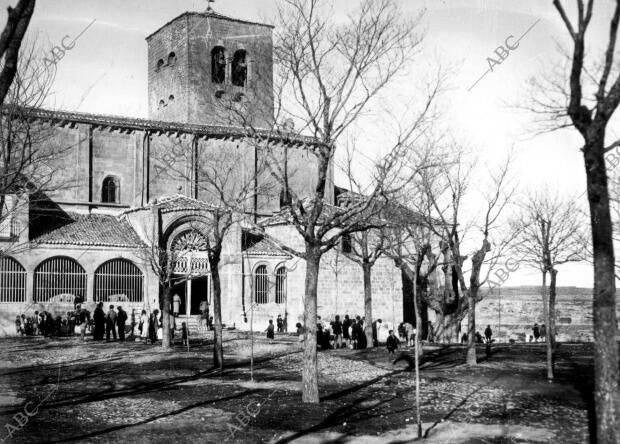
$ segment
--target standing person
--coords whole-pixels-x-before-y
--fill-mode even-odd
[[[201,325],[203,322],[208,328],[209,311],[209,307],[208,302],[206,299],[202,299],[200,303],[199,308],[201,315],[200,321]]]
[[[148,336],[150,340],[153,344],[157,342],[158,319],[157,315],[159,310],[155,309],[151,314],[149,319],[148,332]]]
[[[284,329],[283,328],[283,320],[280,314],[278,314],[276,322],[277,328],[277,332],[279,333],[283,333]]]
[[[407,346],[413,345],[414,340],[415,338],[415,329],[411,323],[407,322],[404,324],[406,336]]]
[[[173,296],[173,316],[176,317],[179,315],[180,308],[181,302],[181,298],[178,293],[175,293]]]
[[[149,318],[147,315],[146,310],[143,309],[141,313],[140,320],[139,328],[141,337],[144,341],[146,343],[148,342],[149,332]]]
[[[119,341],[124,342],[125,340],[125,324],[128,318],[128,317],[127,313],[123,310],[121,306],[118,306],[118,309],[117,324]]]
[[[345,314],[343,324],[342,322],[343,335],[343,339],[344,339],[347,346],[351,345],[350,344],[350,338],[351,340],[350,333],[351,321],[348,314]]]
[[[394,335],[394,331],[393,330],[389,330],[389,335],[387,339],[387,343],[386,344],[388,352],[388,357],[390,358],[394,357],[394,351],[397,347],[399,342],[398,338]]]
[[[381,319],[372,322],[372,329],[373,347],[378,347],[379,343],[378,342],[378,329],[381,327],[382,321]]]
[[[270,318],[269,323],[267,329],[266,328],[267,337],[270,341],[270,344],[274,337],[274,326],[272,318],[271,320]]]
[[[105,327],[105,321],[106,317],[103,308],[103,304],[104,303],[100,302],[95,309],[93,315],[94,323],[93,338],[98,341],[103,339]]]
[[[334,345],[335,349],[342,348],[343,340],[343,323],[341,323],[339,315],[336,315],[334,321],[332,325],[332,328],[334,336]]]
[[[535,342],[539,342],[538,341],[540,337],[540,332],[539,327],[537,323],[535,323],[533,329],[532,329]]]
[[[357,343],[358,349],[364,349],[368,346],[366,336],[364,332],[364,327],[365,317],[364,317],[360,319],[360,315],[356,317],[357,322],[358,334],[358,339]]]
[[[187,327],[186,322],[182,322],[182,345],[184,346],[188,346],[188,331]]]
[[[106,317],[106,342],[110,342],[110,332],[114,333],[112,334],[115,342],[117,339],[116,327],[117,315],[116,311],[114,309],[114,305],[110,305],[109,310]]]
[[[83,341],[85,340],[85,336],[87,324],[89,319],[88,312],[84,309],[83,309],[78,304],[77,308],[78,312],[78,320],[80,328],[80,332],[81,340]]]
[[[542,324],[540,328],[540,335],[541,341],[546,342],[546,328],[545,324]]]
[[[22,337],[24,333],[22,328],[22,324],[21,317],[18,315],[17,314],[15,321],[16,336],[17,335],[22,335]]]
[[[492,330],[489,324],[487,326],[484,332],[486,343],[491,343],[492,337]]]
[[[75,310],[72,312],[67,312],[67,320],[68,336],[73,337],[75,334],[76,314]]]
[[[351,329],[350,340],[351,348],[353,349],[357,349],[358,345],[358,325],[356,321],[356,319],[351,319]]]
[[[38,311],[35,311],[33,318],[33,323],[34,333],[35,335],[40,334],[41,334],[39,327],[40,320],[39,313]]]

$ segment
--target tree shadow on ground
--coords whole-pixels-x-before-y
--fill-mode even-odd
[[[203,407],[209,405],[244,397],[260,391],[255,389],[253,390],[248,390],[223,398],[218,398],[191,404],[173,411],[150,417],[134,423],[115,426],[76,436],[63,437],[62,439],[47,441],[51,443],[57,443],[84,440],[85,439],[103,435],[113,432],[150,423],[163,418],[170,417],[184,413],[196,408]]]

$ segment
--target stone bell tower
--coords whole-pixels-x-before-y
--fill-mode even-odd
[[[272,26],[223,16],[209,8],[204,12],[186,12],[170,21],[146,38],[148,46],[148,95],[150,119],[195,124],[212,124],[242,126],[251,125],[262,128],[271,128],[273,118],[273,49]]]

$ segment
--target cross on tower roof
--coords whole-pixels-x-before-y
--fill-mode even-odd
[[[213,10],[211,6],[211,4],[215,2],[215,0],[207,0],[208,4],[207,10],[205,11],[209,12],[213,12]]]

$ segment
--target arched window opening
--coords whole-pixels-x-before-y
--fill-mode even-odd
[[[276,270],[275,295],[275,302],[278,304],[283,304],[286,299],[286,280],[287,276],[286,269],[283,265]]]
[[[352,251],[352,242],[351,235],[347,233],[347,234],[342,235],[341,240],[341,248],[343,253],[351,253]]]
[[[159,59],[157,62],[156,69],[159,70],[163,67],[164,63],[164,60],[163,59]]]
[[[79,297],[86,301],[86,280],[87,276],[85,271],[79,263],[73,259],[68,257],[59,256],[50,258],[41,263],[35,270],[34,277],[34,302],[50,302],[51,300],[60,296],[58,299],[67,300]]]
[[[170,95],[169,98],[169,102],[173,102],[175,98],[174,95]]]
[[[291,196],[290,191],[286,190],[283,187],[280,192],[279,203],[280,209],[282,209],[291,205]]]
[[[3,256],[0,259],[0,303],[18,303],[26,301],[26,279],[27,273],[24,267],[17,261],[11,257]]]
[[[171,52],[168,56],[168,65],[173,65],[176,61],[176,56],[175,52]]]
[[[159,106],[157,107],[162,108],[166,106],[166,105],[164,100],[162,98],[159,102]]]
[[[113,176],[108,176],[103,180],[102,189],[102,194],[101,203],[120,203],[120,184],[117,178]]]
[[[225,52],[225,48],[221,46],[215,46],[211,52],[212,78],[212,83],[223,83],[225,80],[226,63]]]
[[[260,304],[264,304],[268,303],[268,280],[267,269],[265,265],[261,265],[256,268],[255,272],[254,281],[254,290],[255,298],[254,296],[255,303]]]
[[[16,233],[13,228],[14,216],[14,200],[15,200],[13,195],[6,194],[0,197],[0,238],[9,238]]]
[[[247,73],[246,50],[237,50],[234,54],[232,64],[232,81],[233,85],[242,87],[246,86]]]
[[[99,266],[95,272],[94,298],[96,302],[134,302],[138,303],[143,301],[143,275],[139,268],[131,261],[125,259],[118,258],[106,262]]]

